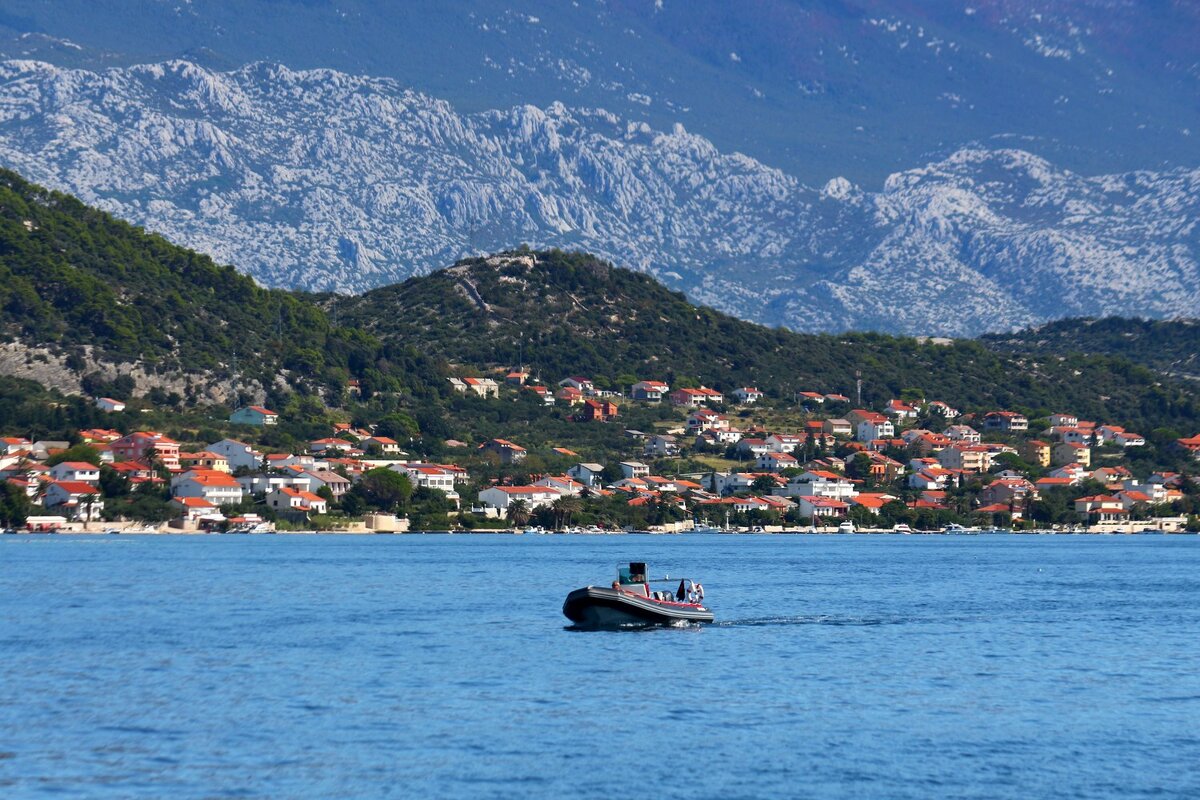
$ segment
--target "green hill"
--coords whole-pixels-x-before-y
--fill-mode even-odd
[[[1075,355],[1065,358],[1022,351],[996,352],[971,339],[942,345],[876,334],[808,335],[750,324],[705,307],[697,307],[644,274],[621,269],[585,254],[556,252],[517,252],[463,261],[453,267],[361,295],[329,301],[342,320],[371,334],[386,346],[409,346],[453,364],[500,369],[522,364],[551,384],[568,375],[583,374],[603,385],[627,389],[630,379],[657,378],[678,385],[701,383],[725,390],[752,383],[784,400],[801,391],[839,392],[854,397],[855,372],[863,374],[863,402],[874,407],[910,388],[967,409],[1016,408],[1038,416],[1064,407],[1096,419],[1117,419],[1147,429],[1196,419],[1196,396],[1144,368],[1118,358]]]
[[[1011,407],[1035,416],[1061,409],[1142,429],[1198,427],[1200,411],[1195,390],[1118,356],[1123,352],[1145,361],[1143,350],[1095,350],[1103,355],[1068,354],[1030,342],[933,344],[880,335],[804,335],[758,326],[688,302],[647,276],[577,253],[519,251],[473,260],[356,297],[315,296],[260,288],[248,277],[80,203],[0,170],[0,345],[0,370],[70,392],[117,386],[129,394],[178,395],[177,407],[262,400],[281,407],[302,397],[311,409],[345,408],[360,416],[407,411],[432,428],[435,420],[462,417],[455,431],[474,432],[479,409],[463,409],[445,381],[448,376],[504,370],[523,363],[551,385],[567,375],[586,374],[603,387],[624,389],[635,379],[656,378],[681,386],[703,383],[724,390],[755,384],[780,404],[790,404],[801,390],[854,395],[855,375],[862,372],[864,403],[874,406],[905,392],[944,400],[968,411]],[[345,389],[350,378],[361,382],[364,398],[352,401]]]
[[[1001,353],[1030,353],[1054,355],[1078,354],[1120,357],[1173,376],[1200,380],[1200,319],[1158,320],[1114,318],[1074,318],[1055,321],[1038,327],[1009,334],[991,334],[981,338],[985,345]]]
[[[107,366],[138,364],[151,376],[186,376],[202,382],[270,387],[280,376],[296,387],[337,378],[349,361],[347,351],[356,346],[352,332],[332,332],[323,310],[295,293],[260,289],[251,278],[83,204],[72,197],[32,185],[10,171],[0,169],[0,337],[64,356],[67,369],[79,375]]]

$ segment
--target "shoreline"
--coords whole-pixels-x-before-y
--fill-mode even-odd
[[[966,537],[983,535],[1028,536],[1063,535],[1083,536],[1132,535],[1162,535],[1177,536],[1200,535],[1200,531],[1159,529],[1143,526],[1126,526],[1097,529],[1076,528],[1059,530],[1043,529],[1015,531],[1006,529],[988,529],[961,531],[897,531],[889,529],[861,529],[851,532],[840,531],[836,528],[818,529],[790,529],[763,531],[729,531],[697,533],[690,531],[606,531],[585,533],[561,531],[534,533],[514,529],[464,530],[413,530],[400,532],[365,530],[308,530],[241,532],[216,532],[178,529],[165,526],[155,529],[140,525],[128,531],[110,527],[100,530],[69,529],[48,531],[29,531],[21,530],[3,531],[6,536],[18,535],[30,537],[51,536],[162,536],[168,535],[217,537],[222,536],[408,536],[413,535],[573,537],[618,536],[820,536],[904,536],[927,537]]]

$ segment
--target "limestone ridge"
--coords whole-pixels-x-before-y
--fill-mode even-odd
[[[1064,316],[1130,314],[1162,317],[1191,314],[1200,304],[1200,169],[1192,167],[1092,177],[1074,174],[1020,149],[973,145],[864,189],[836,176],[819,189],[739,153],[725,153],[679,124],[667,132],[593,108],[521,106],[466,115],[438,99],[400,87],[395,81],[261,63],[221,73],[182,60],[98,72],[63,69],[30,60],[0,63],[0,163],[246,271],[268,286],[355,293],[468,257],[517,244],[581,248],[651,274],[693,299],[751,320],[806,331],[860,329],[959,336],[1018,327]]]

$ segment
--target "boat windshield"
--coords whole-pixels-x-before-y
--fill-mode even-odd
[[[632,562],[627,565],[621,565],[618,569],[618,578],[621,585],[642,584],[647,583],[646,570],[646,564],[643,562]]]

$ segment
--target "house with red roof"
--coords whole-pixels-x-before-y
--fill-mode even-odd
[[[262,406],[247,406],[234,411],[229,418],[230,423],[258,426],[264,426],[277,425],[279,420],[278,413]]]
[[[895,496],[883,493],[859,493],[849,500],[850,507],[861,507],[875,514],[879,513],[884,505],[897,499]]]
[[[584,402],[578,418],[582,421],[593,421],[606,422],[615,419],[618,415],[618,406],[611,401],[588,398]]]
[[[94,401],[95,407],[101,411],[108,413],[114,413],[124,411],[126,407],[126,403],[122,401],[111,398],[101,397]]]
[[[1010,433],[1028,431],[1028,419],[1020,413],[1009,411],[992,411],[984,415],[983,424],[985,429]]]
[[[688,388],[678,389],[670,393],[670,398],[673,405],[697,408],[706,404],[721,404],[725,401],[723,394],[715,390],[702,386],[698,388]]]
[[[1054,445],[1052,449],[1052,464],[1059,465],[1077,463],[1086,468],[1091,465],[1091,449],[1085,444],[1063,441]]]
[[[279,487],[266,496],[266,504],[277,511],[289,512],[299,514],[324,514],[327,510],[327,501],[318,495],[311,492],[289,487]]]
[[[360,446],[369,452],[376,449],[385,456],[401,455],[402,451],[399,442],[389,437],[377,435],[373,435],[360,441]]]
[[[215,515],[219,513],[217,508],[210,502],[200,497],[177,497],[171,499],[171,506],[180,513],[180,517],[186,521],[193,522],[206,516]]]
[[[1200,434],[1190,437],[1177,439],[1174,444],[1175,448],[1184,452],[1190,455],[1195,459],[1200,460]]]
[[[173,477],[171,481],[171,494],[176,497],[200,497],[217,506],[240,503],[243,497],[243,490],[238,481],[230,474],[213,470],[193,470]]]
[[[815,521],[819,518],[832,519],[845,517],[850,507],[848,503],[840,500],[821,496],[805,495],[798,497],[797,502],[798,512],[801,517],[808,517]]]
[[[765,394],[756,387],[741,387],[734,390],[732,394],[736,401],[742,405],[751,405],[757,403],[765,397]]]
[[[789,453],[775,451],[763,454],[758,457],[756,461],[756,467],[759,471],[774,472],[780,472],[785,469],[795,468],[799,466],[799,463],[795,456]]]
[[[180,469],[179,455],[180,447],[178,443],[158,432],[139,431],[129,434],[111,442],[109,446],[116,460],[154,461],[171,471],[176,471]]]
[[[670,389],[669,385],[663,382],[654,380],[643,380],[632,385],[631,392],[631,396],[634,400],[652,402],[656,402],[660,401],[670,393]]]
[[[514,501],[521,500],[526,504],[526,508],[530,510],[549,505],[562,496],[561,492],[554,488],[546,486],[495,486],[479,491],[478,501],[483,508],[497,510],[501,516],[507,516],[508,509]]]
[[[104,505],[100,490],[92,484],[75,481],[51,481],[46,484],[45,493],[43,497],[43,506],[48,509],[53,509],[63,516],[76,521],[95,521],[101,519]]]
[[[228,459],[223,455],[207,451],[194,452],[196,453],[180,452],[180,463],[183,470],[196,469],[204,469],[225,472],[231,472]]]
[[[523,460],[527,455],[526,449],[505,439],[495,438],[479,446],[478,450],[485,453],[491,453],[497,456],[502,464],[512,464]]]
[[[92,484],[98,483],[100,478],[100,472],[98,467],[87,462],[62,462],[50,468],[49,477],[53,480],[57,481],[78,482]]]
[[[584,398],[584,393],[579,389],[573,386],[564,386],[555,393],[556,399],[564,402],[572,406],[582,403]]]
[[[1120,498],[1108,495],[1097,495],[1075,499],[1075,511],[1083,520],[1092,522],[1120,521],[1128,518],[1129,512]]]

